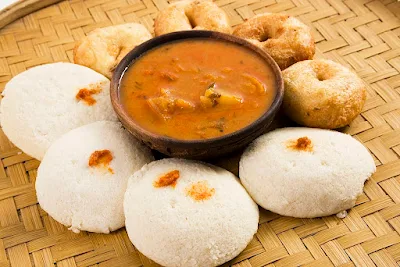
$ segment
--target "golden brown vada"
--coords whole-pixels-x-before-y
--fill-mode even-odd
[[[315,45],[310,28],[294,17],[286,15],[273,13],[265,13],[256,16],[239,25],[234,29],[233,34],[239,37],[246,39],[259,47],[269,54],[277,63],[282,70],[297,62],[304,60],[312,59],[315,52]]]
[[[74,51],[74,63],[88,67],[100,73],[109,78],[111,78],[113,70],[126,54],[138,45],[152,38],[152,36],[148,30],[142,25],[137,23],[127,23],[129,24],[124,24],[97,29],[93,31],[76,45]]]
[[[224,11],[211,1],[199,1],[201,0],[189,1],[184,0],[174,3],[164,10],[161,11],[155,20],[154,29],[156,36],[172,32],[188,30],[208,30],[217,31],[225,33],[231,33],[231,29],[228,18]]]
[[[366,87],[362,80],[354,73],[347,68],[335,62],[328,60],[305,60],[297,63],[284,70],[283,74],[285,89],[283,104],[283,108],[288,117],[299,124],[310,127],[315,127],[329,129],[336,129],[348,125],[355,117],[359,115],[364,105],[366,98]]]

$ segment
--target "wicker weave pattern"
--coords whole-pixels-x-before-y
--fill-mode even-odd
[[[355,70],[368,84],[368,99],[363,112],[345,131],[352,134],[366,145],[373,154],[378,169],[376,174],[366,184],[363,195],[358,199],[357,205],[344,220],[333,217],[313,219],[299,219],[284,217],[262,210],[259,231],[245,251],[229,264],[239,267],[284,266],[398,266],[400,262],[400,53],[400,3],[393,0],[370,1],[362,0],[217,0],[218,4],[226,11],[234,26],[257,14],[265,12],[281,12],[296,16],[312,27],[317,44],[317,57],[330,58]],[[7,140],[0,130],[0,267],[49,266],[71,267],[76,266],[157,266],[133,248],[124,229],[108,235],[85,233],[73,234],[49,217],[37,204],[34,188],[35,179],[39,162],[23,154]],[[15,22],[0,31],[0,89],[13,76],[33,66],[58,61],[71,61],[74,42],[95,28],[127,22],[141,22],[150,30],[157,12],[168,5],[167,0],[70,0],[48,7]]]

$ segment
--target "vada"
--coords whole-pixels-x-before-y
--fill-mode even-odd
[[[237,36],[245,39],[259,47],[271,56],[277,63],[282,70],[297,62],[304,60],[312,59],[315,53],[315,45],[310,28],[294,17],[286,15],[273,13],[265,13],[256,16],[237,26],[234,30],[233,34]]]
[[[283,75],[285,88],[283,103],[283,109],[287,116],[297,123],[305,126],[329,129],[334,129],[346,126],[360,114],[366,100],[366,88],[364,82],[354,73],[345,67],[335,62],[328,60],[310,60],[297,63],[283,71]]]

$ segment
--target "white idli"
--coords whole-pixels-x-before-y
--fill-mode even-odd
[[[1,124],[4,132],[11,141],[28,155],[41,160],[51,143],[63,134],[82,125],[101,120],[118,121],[111,105],[109,93],[110,89],[110,81],[102,75],[86,67],[69,63],[53,63],[32,68],[16,76],[6,84],[0,110]],[[78,92],[84,93],[85,100],[77,100]]]
[[[239,176],[243,184],[255,201],[264,208],[282,215],[304,218],[308,218],[331,215],[341,212],[341,214],[354,206],[357,198],[362,192],[364,183],[376,170],[373,159],[365,147],[349,135],[334,131],[308,128],[283,128],[268,133],[255,140],[245,151],[240,160]]]
[[[179,159],[165,159],[147,164],[130,178],[124,201],[124,208],[126,219],[126,228],[130,239],[136,248],[145,255],[156,262],[164,266],[199,266],[203,267],[219,265],[230,260],[239,254],[252,239],[258,228],[259,211],[257,206],[234,175],[224,169],[194,161]]]
[[[55,141],[48,150],[39,168],[36,183],[37,198],[42,208],[57,221],[67,226],[76,233],[82,230],[101,233],[107,233],[124,226],[123,198],[128,182],[128,178],[145,164],[153,160],[150,150],[142,145],[135,139],[117,122],[100,121],[77,128],[67,133]],[[98,162],[103,164],[96,165],[96,156],[108,150],[108,155],[103,153],[103,157],[98,158]],[[107,159],[111,161],[107,165]]]

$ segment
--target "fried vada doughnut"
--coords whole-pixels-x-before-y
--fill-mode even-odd
[[[366,87],[362,80],[354,73],[345,67],[335,62],[328,60],[307,60],[295,64],[283,71],[284,84],[285,88],[283,103],[283,108],[288,117],[299,124],[311,127],[315,127],[329,129],[336,129],[348,125],[355,117],[359,115],[364,105],[366,98]]]
[[[142,25],[137,23],[127,23],[129,24],[124,24],[97,29],[93,31],[76,45],[74,51],[74,63],[88,67],[100,73],[109,78],[111,78],[113,70],[126,54],[138,45],[152,38],[152,36],[148,30]]]
[[[233,34],[237,36],[245,39],[258,46],[270,55],[277,63],[282,70],[297,62],[304,60],[312,59],[315,52],[315,45],[314,40],[311,34],[310,28],[297,19],[287,15],[271,13],[265,13],[256,16],[248,20],[234,29]]]
[[[154,29],[156,36],[172,32],[188,30],[208,30],[217,31],[225,33],[231,33],[231,29],[228,18],[224,11],[211,1],[201,1],[197,0],[195,1],[180,1],[173,4],[164,10],[160,12],[155,20]]]

